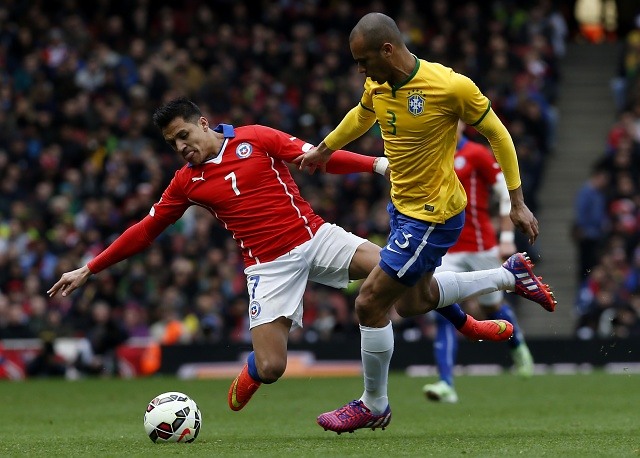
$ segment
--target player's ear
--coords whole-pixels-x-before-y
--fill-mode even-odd
[[[200,127],[206,132],[209,128],[208,121],[205,117],[201,116],[199,120]]]

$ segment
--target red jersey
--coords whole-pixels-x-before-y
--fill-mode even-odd
[[[324,221],[301,196],[299,190],[290,173],[287,164],[314,146],[283,132],[262,125],[253,125],[236,128],[230,125],[220,124],[214,130],[223,134],[224,140],[219,155],[197,166],[187,164],[177,171],[160,199],[152,208],[148,217],[126,230],[110,247],[87,264],[91,271],[95,273],[146,248],[167,226],[176,222],[192,204],[206,209],[223,223],[242,250],[245,266],[271,261],[312,238]],[[375,158],[337,150],[327,164],[327,171],[333,173],[372,172]]]
[[[490,149],[481,144],[474,142],[462,137],[455,154],[454,165],[455,171],[465,190],[467,195],[466,217],[464,227],[456,244],[447,251],[451,252],[474,252],[487,250],[497,245],[496,233],[489,210],[491,191],[501,170]]]

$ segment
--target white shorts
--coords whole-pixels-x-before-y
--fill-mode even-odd
[[[366,240],[346,231],[340,227],[333,224],[325,223],[319,229],[313,238],[272,261],[251,266],[245,269],[249,299],[250,328],[273,321],[281,316],[293,320],[293,328],[302,327],[303,305],[303,297],[308,280],[336,288],[345,288],[349,282],[349,266],[356,250]]]
[[[436,270],[436,272],[442,271],[465,272],[497,268],[502,265],[499,255],[499,247],[496,246],[491,249],[477,252],[448,252],[442,259],[442,264]],[[503,296],[502,291],[496,291],[478,297],[477,299],[480,305],[489,306],[502,302]]]

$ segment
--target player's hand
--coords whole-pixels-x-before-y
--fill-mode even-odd
[[[526,205],[523,204],[518,206],[512,206],[510,214],[511,219],[515,227],[526,235],[528,238],[529,243],[533,245],[539,234],[538,221]]]
[[[59,290],[64,298],[65,297],[76,289],[84,284],[92,273],[87,266],[83,266],[83,267],[63,274],[59,280],[46,292],[52,298]]]
[[[293,163],[297,163],[300,170],[307,168],[310,174],[312,174],[319,168],[324,171],[326,167],[326,163],[328,162],[333,151],[326,147],[323,141],[321,144],[316,147],[311,148],[310,150],[297,157]]]
[[[509,191],[509,195],[511,203],[510,218],[516,228],[526,235],[530,244],[533,245],[536,239],[539,234],[538,221],[525,203],[521,185],[519,187]]]

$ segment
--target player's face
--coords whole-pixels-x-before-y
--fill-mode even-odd
[[[163,136],[166,142],[188,162],[194,165],[202,164],[212,156],[212,141],[208,134],[209,128],[206,118],[200,117],[196,123],[185,121],[183,118],[179,117],[171,121],[162,131]]]
[[[378,49],[373,49],[366,44],[362,36],[358,35],[350,41],[350,46],[353,57],[358,66],[358,71],[368,77],[380,84],[383,84],[391,79],[392,75],[390,66],[388,61],[385,57],[382,48]]]

